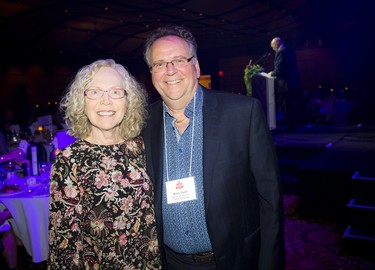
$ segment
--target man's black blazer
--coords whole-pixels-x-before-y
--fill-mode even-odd
[[[203,172],[205,212],[208,231],[216,261],[219,269],[284,269],[284,247],[282,193],[279,178],[278,163],[272,139],[259,101],[253,98],[211,90],[203,89]],[[156,217],[159,240],[163,244],[162,199],[162,177],[164,148],[163,131],[163,108],[161,100],[151,105],[148,124],[143,133],[146,149],[147,169],[155,189],[155,197]]]

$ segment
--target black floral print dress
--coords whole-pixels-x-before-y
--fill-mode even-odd
[[[54,161],[51,176],[51,185],[49,227],[49,250],[48,269],[141,269],[161,269],[160,263],[159,246],[157,239],[153,198],[153,187],[145,170],[145,161],[144,144],[141,136],[117,145],[95,145],[83,140],[78,140],[60,153]]]

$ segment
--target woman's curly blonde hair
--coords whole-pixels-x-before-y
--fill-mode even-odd
[[[63,112],[65,121],[68,127],[68,134],[79,139],[84,139],[88,137],[91,131],[92,126],[90,123],[88,118],[85,113],[85,104],[84,91],[100,68],[105,67],[110,67],[116,70],[123,78],[123,86],[127,93],[125,97],[127,102],[125,114],[119,128],[121,135],[125,140],[134,138],[139,135],[145,124],[145,119],[147,115],[146,111],[147,97],[147,93],[142,84],[138,83],[134,77],[129,73],[125,67],[117,63],[111,59],[104,60],[100,59],[92,63],[81,68],[78,72],[73,80],[68,87],[60,103],[60,108]]]

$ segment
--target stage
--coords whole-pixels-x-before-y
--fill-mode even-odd
[[[294,195],[300,198],[297,211],[300,218],[322,220],[344,225],[347,229],[343,235],[343,244],[349,253],[362,254],[375,251],[375,142],[375,125],[362,125],[340,127],[328,125],[300,127],[296,133],[291,134],[280,132],[272,132],[279,160],[284,195]]]
[[[295,194],[300,196],[300,214],[311,217],[324,218],[332,220],[345,221],[346,206],[352,196],[351,189],[352,177],[357,171],[364,175],[375,176],[375,125],[360,125],[340,127],[329,125],[300,127],[295,133],[291,134],[280,132],[274,132],[273,137],[278,155],[282,180],[285,194]]]

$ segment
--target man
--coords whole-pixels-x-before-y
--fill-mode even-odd
[[[268,73],[271,76],[276,77],[276,93],[281,103],[281,108],[283,113],[287,131],[294,132],[297,125],[298,109],[298,102],[300,101],[301,91],[301,85],[297,63],[295,54],[293,50],[285,46],[285,45],[281,38],[276,37],[272,39],[271,44],[272,49],[276,52],[274,63],[274,70]]]
[[[259,102],[252,98],[205,89],[199,84],[200,70],[195,39],[191,33],[182,27],[170,26],[159,29],[146,40],[144,57],[151,71],[152,81],[162,99],[151,105],[149,122],[143,134],[146,147],[147,170],[154,184],[157,228],[165,258],[165,265],[168,270],[199,269],[282,269],[284,264],[283,215],[278,166],[273,143]]]

